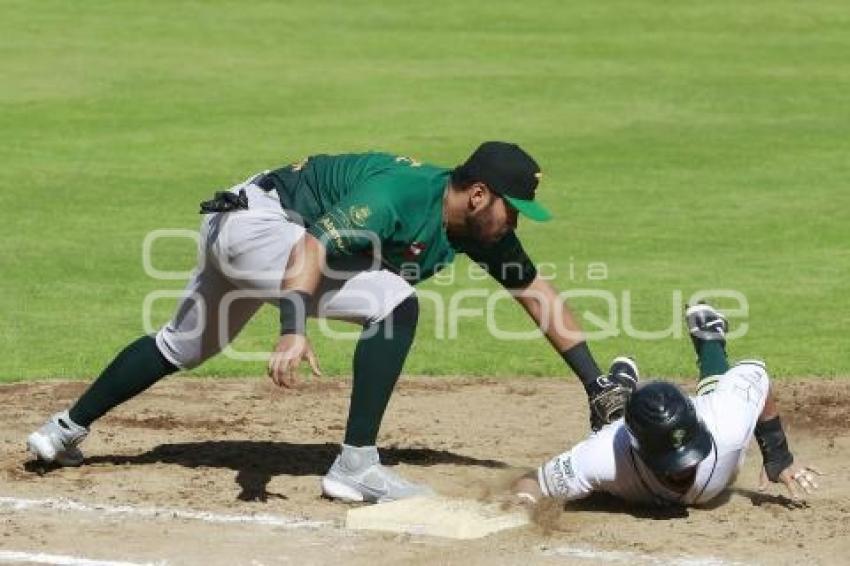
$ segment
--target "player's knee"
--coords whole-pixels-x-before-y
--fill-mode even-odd
[[[759,359],[746,359],[737,362],[730,370],[729,373],[733,373],[741,376],[751,383],[765,389],[770,386],[770,376],[765,362]]]
[[[392,320],[393,324],[413,327],[417,326],[420,309],[417,294],[411,294],[395,307],[390,316]]]
[[[168,325],[161,328],[155,335],[156,345],[160,353],[167,362],[182,370],[190,370],[202,364],[210,355],[204,356],[203,352],[196,340],[188,340],[177,331]]]

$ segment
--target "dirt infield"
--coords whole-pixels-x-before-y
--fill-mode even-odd
[[[4,410],[0,415],[3,473],[0,488],[0,561],[30,560],[37,553],[94,560],[179,564],[429,564],[433,563],[472,564],[727,564],[732,563],[813,564],[845,563],[850,552],[848,465],[850,380],[797,380],[778,383],[778,393],[796,457],[825,469],[821,492],[804,508],[791,509],[778,487],[766,495],[754,491],[760,458],[754,449],[727,500],[715,508],[665,514],[635,509],[601,498],[562,508],[545,504],[535,511],[535,525],[470,542],[345,531],[340,525],[349,507],[319,498],[319,479],[333,461],[345,422],[350,384],[342,380],[313,381],[294,393],[277,390],[265,379],[215,380],[169,379],[100,421],[84,446],[88,459],[82,468],[45,470],[31,462],[23,449],[24,437],[51,412],[63,408],[86,387],[82,382],[37,382],[0,386]],[[573,380],[474,380],[450,378],[403,378],[386,417],[381,440],[383,461],[412,479],[427,482],[443,494],[497,500],[511,479],[583,437],[587,428],[585,396]]]

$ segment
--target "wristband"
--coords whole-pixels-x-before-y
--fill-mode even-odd
[[[787,441],[779,415],[769,420],[756,423],[755,437],[762,454],[765,470],[770,481],[777,482],[781,473],[793,463],[794,459],[788,448]]]
[[[603,373],[596,363],[588,347],[586,342],[582,342],[561,353],[561,356],[584,385],[586,389],[594,385],[597,378]]]
[[[280,335],[293,334],[306,335],[306,329],[307,307],[311,298],[310,294],[304,291],[298,290],[286,291],[279,301],[280,311]]]

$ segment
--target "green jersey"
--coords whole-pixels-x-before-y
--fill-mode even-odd
[[[379,255],[383,265],[413,283],[426,279],[453,261],[456,252],[467,253],[473,260],[481,263],[498,281],[510,288],[526,286],[537,274],[513,231],[497,244],[486,248],[473,242],[451,242],[446,232],[443,220],[443,201],[449,182],[449,169],[417,162],[411,158],[382,153],[318,155],[271,172],[271,177],[283,207],[325,246],[329,257],[366,253]]]

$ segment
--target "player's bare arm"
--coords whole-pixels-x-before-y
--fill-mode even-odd
[[[581,328],[568,306],[551,283],[537,275],[527,287],[514,292],[514,296],[544,334],[556,352],[560,354],[582,382],[588,395],[591,423],[591,428],[596,431],[603,425],[614,421],[622,415],[626,399],[636,385],[636,380],[631,379],[632,372],[637,375],[637,367],[626,358],[617,358],[607,374],[603,374],[598,368],[591,355]],[[613,371],[621,369],[624,364],[634,366],[625,372]]]
[[[326,260],[326,249],[312,234],[306,233],[294,247],[288,259],[281,285],[281,335],[268,363],[268,374],[276,385],[287,388],[293,388],[297,383],[297,373],[300,363],[306,359],[314,376],[321,376],[318,359],[306,335],[306,310],[319,285]]]
[[[552,284],[538,275],[528,287],[516,293],[515,298],[544,333],[548,341],[557,352],[564,352],[576,346],[585,341],[585,337],[578,323],[567,305],[558,295],[557,291]]]

